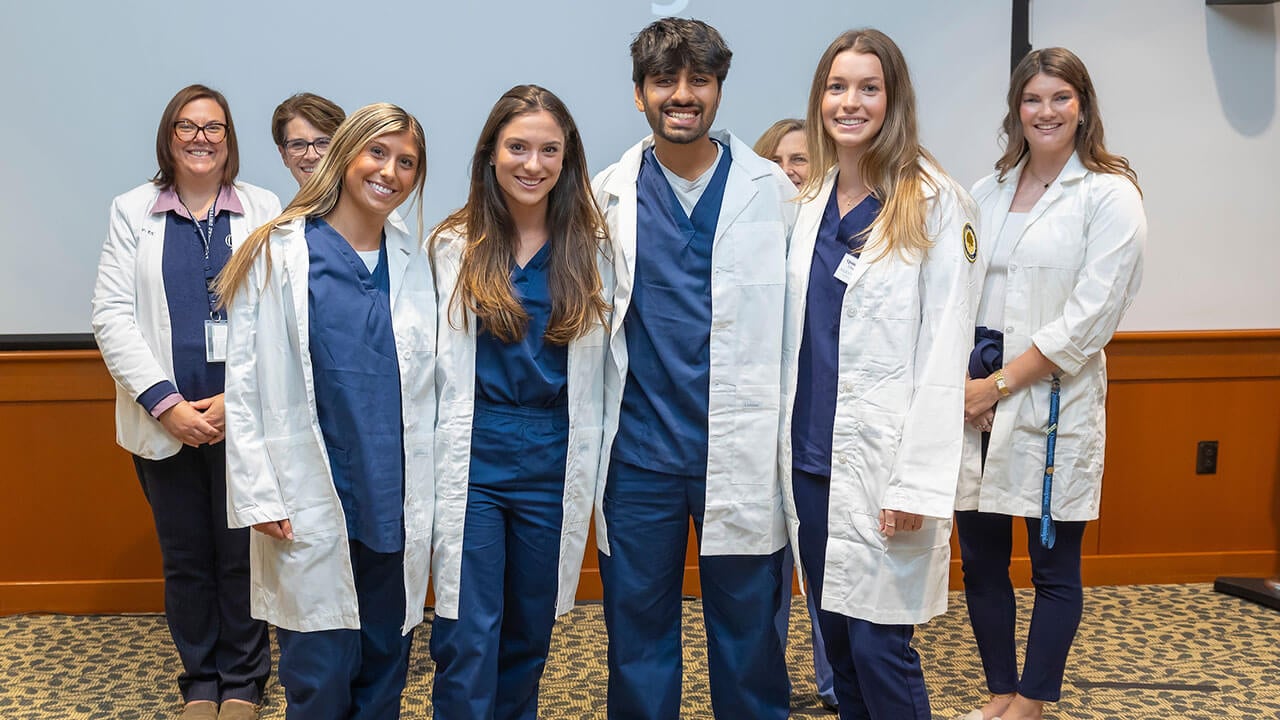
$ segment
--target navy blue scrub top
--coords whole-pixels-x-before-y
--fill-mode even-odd
[[[173,362],[177,391],[188,400],[203,399],[223,392],[225,364],[221,362],[210,363],[206,359],[205,323],[212,318],[208,280],[216,277],[231,256],[230,211],[220,209],[215,216],[207,260],[204,251],[204,243],[196,224],[207,230],[207,216],[194,221],[171,210],[167,212],[162,258],[162,274],[171,327]],[[155,398],[139,399],[148,409],[172,391],[166,387],[154,390]],[[219,310],[216,316],[225,320],[225,311]]]
[[[839,339],[841,311],[847,284],[833,276],[844,257],[851,252],[858,257],[865,240],[863,233],[875,219],[882,205],[870,195],[841,219],[837,202],[837,193],[833,189],[818,230],[810,271],[803,330],[798,363],[797,387],[792,422],[792,464],[794,468],[816,475],[829,477],[831,473],[832,441],[836,408],[839,362]]]
[[[544,336],[550,320],[552,305],[549,286],[549,273],[552,248],[548,240],[522,268],[513,262],[510,278],[513,292],[529,316],[529,323],[522,340],[506,344],[480,326],[477,331],[475,369],[475,391],[477,400],[500,404],[542,408],[567,406],[568,400],[567,380],[568,364],[567,346],[547,343]]]
[[[704,477],[707,464],[710,359],[712,248],[731,161],[730,149],[724,145],[721,158],[709,184],[688,217],[664,175],[652,148],[645,152],[637,180],[637,224],[635,277],[631,306],[624,319],[629,364],[613,456],[626,463],[658,472]]]
[[[305,234],[309,253],[308,294],[310,349],[319,423],[324,438],[335,485],[345,514],[349,538],[383,554],[403,550],[403,443],[400,378],[391,314],[387,250],[384,236],[377,265],[372,273],[344,237],[321,218],[308,218]]]

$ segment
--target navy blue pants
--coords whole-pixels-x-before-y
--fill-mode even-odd
[[[811,628],[810,637],[812,642],[814,677],[820,699],[828,705],[834,706],[838,703],[834,692],[833,673],[830,664],[826,658],[826,652],[819,625],[814,593],[808,592],[806,596],[806,607]],[[790,582],[794,571],[794,558],[789,546],[784,551],[780,608],[775,622],[784,652],[787,645],[792,594],[792,586]]]
[[[912,625],[883,625],[823,610],[819,601],[819,622],[828,660],[833,670],[839,717],[843,720],[930,720],[931,714],[919,655],[910,645],[914,630]],[[820,599],[822,595],[824,566],[826,557],[830,478],[793,469],[793,488],[799,524],[800,553],[812,593]]]
[[[1009,573],[1012,544],[1012,516],[966,510],[956,513],[966,597],[971,622],[991,694],[1017,693],[1034,700],[1053,702],[1059,700],[1066,661],[1082,614],[1083,600],[1081,569],[1082,540],[1086,523],[1055,521],[1056,541],[1053,549],[1046,549],[1039,543],[1040,518],[1025,517],[1035,596],[1021,680],[1018,674],[1015,643],[1016,601]]]
[[[555,617],[567,447],[568,420],[565,408],[541,409],[476,402],[473,423],[467,509],[464,523],[458,619],[434,618],[430,647],[436,666],[432,698],[436,720],[533,720],[537,717],[538,687],[548,654]]]
[[[682,587],[690,516],[701,539],[706,487],[705,478],[657,473],[614,460],[609,470],[603,503],[611,555],[600,554],[599,561],[604,594],[603,606],[608,634],[608,718],[615,719],[673,720],[679,717],[683,655],[681,645]],[[788,718],[790,689],[783,650],[775,624],[781,595],[783,549],[769,555],[698,556],[708,651],[710,693],[715,718],[769,720]]]
[[[184,446],[176,455],[158,461],[132,457],[143,491],[151,508],[162,554],[166,619],[184,669],[177,680],[184,702],[236,699],[259,703],[271,669],[267,624],[250,617],[249,530],[227,528],[224,445],[220,444],[195,448]]]
[[[394,720],[400,717],[400,699],[406,682],[412,634],[400,634],[405,614],[403,552],[378,553],[353,540],[350,546],[361,628],[300,632],[277,628],[277,637],[280,647],[279,675],[287,699],[286,716],[289,720]]]

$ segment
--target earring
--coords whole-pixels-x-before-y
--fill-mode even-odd
[[[1083,126],[1085,120],[1083,116],[1081,116],[1078,121],[1078,125]]]

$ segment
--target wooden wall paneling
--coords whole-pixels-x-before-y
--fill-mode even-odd
[[[1118,335],[1108,348],[1110,382],[1108,443],[1101,518],[1086,531],[1084,569],[1087,584],[1207,581],[1219,575],[1268,575],[1280,567],[1280,330],[1197,333],[1129,333]],[[0,483],[7,501],[0,510],[0,613],[31,611],[102,612],[159,610],[162,606],[159,553],[149,512],[126,452],[114,445],[113,384],[95,351],[0,352]],[[579,599],[599,599],[601,591],[594,536],[586,548]],[[1219,440],[1219,470],[1213,477],[1194,475],[1195,441]],[[1016,522],[1012,571],[1019,586],[1028,584],[1025,530]],[[690,595],[699,594],[696,541],[691,530],[683,590]],[[952,588],[960,588],[960,555],[953,550]]]
[[[97,352],[0,353],[0,476],[6,502],[0,505],[0,542],[6,550],[0,554],[0,613],[36,611],[91,612],[159,610],[163,605],[160,561],[150,513],[134,473],[129,454],[114,443],[114,387]]]

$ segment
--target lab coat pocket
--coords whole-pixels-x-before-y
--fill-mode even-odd
[[[775,481],[780,396],[778,387],[773,385],[742,385],[737,388],[734,406],[733,423],[735,458],[732,482],[738,485],[773,485]]]
[[[313,434],[309,431],[279,438],[267,438],[265,442],[268,455],[289,518],[295,525],[298,514],[313,508],[330,508],[336,500],[328,463]]]

